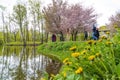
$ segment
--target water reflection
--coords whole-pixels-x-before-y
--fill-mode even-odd
[[[0,80],[40,80],[40,79],[42,76],[42,74],[45,70],[46,66],[51,60],[46,57],[41,55],[37,53],[36,48],[37,47],[32,46],[34,47],[3,47],[3,48],[0,52]]]

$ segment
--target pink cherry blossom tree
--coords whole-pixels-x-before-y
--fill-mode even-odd
[[[62,39],[63,37],[63,33],[64,35],[69,34],[73,35],[72,36],[72,40],[74,40],[75,42],[78,33],[81,32],[85,31],[85,30],[89,31],[87,30],[91,30],[93,23],[96,22],[96,14],[94,13],[94,9],[92,8],[85,8],[81,5],[83,4],[80,4],[68,5],[67,2],[63,2],[62,0],[53,0],[52,4],[50,4],[47,8],[43,8],[45,9],[43,10],[46,24],[46,29],[50,32],[54,33],[58,33],[62,35]]]
[[[94,22],[96,22],[96,14],[92,14],[94,13],[94,9],[93,8],[89,8],[85,9],[82,5],[78,4],[74,4],[76,5],[73,5],[69,7],[68,8],[66,11],[66,13],[64,13],[65,15],[61,23],[63,24],[60,26],[64,26],[64,30],[68,31],[69,29],[69,34],[70,32],[72,36],[72,40],[76,40],[77,34],[80,32],[82,32],[86,30],[88,31],[89,30],[93,30],[91,29]]]
[[[109,20],[110,20],[110,23],[113,27],[116,26],[120,27],[120,13],[116,13],[116,14],[111,16]]]

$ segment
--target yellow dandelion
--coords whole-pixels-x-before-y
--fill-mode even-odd
[[[95,41],[92,40],[87,41],[88,44],[91,44]]]
[[[68,62],[69,58],[66,58],[63,60],[63,64],[64,63]]]
[[[95,56],[97,57],[101,57],[101,54],[100,53],[96,53]]]
[[[65,73],[64,71],[63,76],[66,77],[66,72]]]
[[[96,44],[96,41],[93,41],[93,44]]]
[[[98,42],[102,42],[102,39],[99,39]]]
[[[66,62],[66,65],[68,65],[72,64],[72,62]]]
[[[107,39],[107,37],[105,36],[100,37],[103,39]]]
[[[84,54],[88,51],[84,50],[80,53],[83,54]]]
[[[87,58],[90,60],[94,60],[95,56],[96,55],[92,55]]]
[[[77,74],[79,74],[83,72],[83,68],[81,67],[80,67],[74,72]]]
[[[106,32],[106,34],[110,34],[110,32]]]
[[[68,50],[72,51],[75,51],[77,47],[75,45],[74,47],[72,47]]]
[[[105,43],[108,45],[111,45],[113,43],[109,41]]]
[[[76,58],[81,54],[78,52],[74,53],[73,52],[71,56]]]

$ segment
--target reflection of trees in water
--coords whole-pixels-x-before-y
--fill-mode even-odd
[[[0,73],[1,74],[0,80],[4,78],[4,75],[6,75],[7,77],[10,77],[7,74],[9,74],[9,72],[7,68],[9,68],[9,64],[8,63],[9,63],[9,60],[7,60],[7,57],[9,55],[9,48],[6,48],[6,49],[3,47],[3,49],[2,49],[2,54],[3,56],[2,55],[0,60],[1,62],[0,63],[1,66],[0,68],[1,68]],[[5,70],[7,74],[5,74]],[[5,51],[5,54],[4,51]],[[2,59],[4,59],[2,60]],[[2,63],[2,64],[1,64]],[[6,77],[5,78],[6,78]]]
[[[23,58],[26,53],[26,47],[24,47],[21,52],[19,57],[20,59],[19,60],[19,64],[17,68],[16,68],[14,73],[13,74],[14,78],[12,79],[17,80],[26,80],[26,75],[23,69],[22,68],[22,64]]]
[[[44,56],[39,55],[36,51],[36,48],[34,47],[23,47],[21,51],[20,53],[19,51],[19,57],[18,54],[18,49],[17,47],[13,47],[15,48],[11,50],[10,51],[11,47],[6,47],[5,49],[4,47],[2,58],[1,57],[2,63],[1,61],[0,65],[2,65],[2,66],[1,70],[2,69],[0,73],[1,75],[0,80],[12,79],[13,80],[39,80],[41,78],[43,70],[44,72],[46,65],[47,63],[48,65],[48,63],[50,59],[49,59]]]
[[[46,68],[46,72],[50,75],[49,76],[48,78],[50,78],[51,74],[52,74],[56,75],[59,71],[62,65],[63,64],[57,61],[52,60],[51,62],[47,64]]]

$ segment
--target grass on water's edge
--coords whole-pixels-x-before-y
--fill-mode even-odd
[[[41,45],[38,47],[38,51],[39,53],[47,56],[53,59],[57,60],[62,61],[67,57],[72,56],[70,55],[71,51],[69,49],[74,46],[78,47],[76,48],[79,49],[83,50],[85,48],[83,47],[84,48],[79,48],[79,47],[84,45],[87,43],[80,41],[66,41],[64,42],[53,42],[45,43]],[[77,51],[79,51],[78,49]]]
[[[23,42],[11,42],[3,44],[6,46],[24,46],[24,45],[28,46],[26,45],[31,46],[43,44],[40,42],[35,42],[35,45],[34,42],[26,42],[26,44],[23,44]]]

